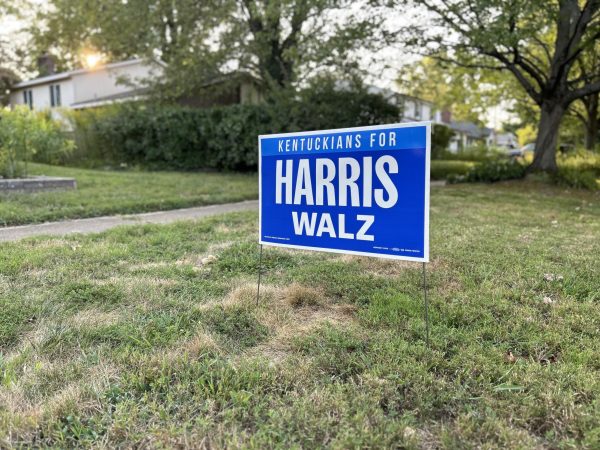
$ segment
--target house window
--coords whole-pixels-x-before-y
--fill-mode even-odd
[[[61,106],[61,96],[60,85],[56,84],[58,85],[50,85],[50,99],[51,107],[57,107]]]
[[[24,90],[23,93],[23,102],[24,104],[29,106],[30,109],[33,109],[33,101],[32,90]]]
[[[418,121],[421,117],[421,105],[417,103],[415,103],[415,117]]]

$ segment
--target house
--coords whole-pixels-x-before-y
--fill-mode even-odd
[[[159,76],[162,72],[162,64],[155,62],[149,62],[139,59],[134,59],[126,61],[112,63],[93,68],[75,70],[61,73],[53,73],[34,79],[21,82],[12,87],[10,98],[10,106],[28,105],[30,109],[35,110],[62,108],[80,109],[101,106],[111,103],[142,98],[147,93],[143,81],[149,78]]]
[[[402,122],[431,121],[436,123],[441,122],[441,113],[437,111],[434,104],[426,100],[411,96],[401,94],[402,102]]]
[[[97,67],[53,74],[53,65],[46,59],[38,62],[41,72],[50,74],[38,78],[18,83],[11,89],[10,106],[28,105],[31,110],[38,110],[60,108],[80,109],[98,107],[118,102],[146,99],[148,94],[147,81],[161,76],[164,69],[164,63],[137,59],[112,63]],[[262,100],[262,92],[256,79],[245,73],[235,72],[211,80],[203,85],[197,95],[180,99],[181,104],[198,107],[235,104],[256,103]]]
[[[431,121],[435,123],[441,122],[441,113],[437,111],[433,103],[423,99],[408,95],[399,93],[390,89],[382,88],[371,85],[367,87],[368,93],[380,95],[387,99],[390,103],[399,107],[401,111],[399,121],[405,122]]]
[[[454,132],[454,134],[450,141],[449,150],[454,153],[477,145],[487,145],[489,137],[492,133],[491,129],[484,127],[480,127],[475,123],[467,121],[451,121],[445,124]]]

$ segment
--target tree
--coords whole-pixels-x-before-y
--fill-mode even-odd
[[[453,119],[473,122],[483,126],[482,117],[488,108],[498,105],[506,97],[504,90],[497,89],[500,84],[505,84],[506,75],[486,70],[476,70],[468,69],[429,57],[425,57],[418,62],[404,67],[400,72],[397,82],[401,89],[408,94],[430,101],[436,105],[439,109],[451,111]]]
[[[207,41],[210,33],[216,25],[217,16],[216,12],[221,2],[209,0],[202,1],[190,0],[104,0],[100,2],[91,2],[84,0],[51,0],[38,13],[36,23],[32,24],[31,30],[34,37],[33,41],[39,55],[49,50],[58,57],[61,68],[69,69],[80,65],[82,53],[92,51],[103,53],[110,60],[137,57],[159,58],[167,62],[180,58],[184,52],[192,52],[206,51],[209,45]]]
[[[600,93],[595,93],[580,99],[580,102],[584,105],[585,114],[583,122],[585,126],[585,149],[593,150],[598,140],[598,134],[600,131]]]
[[[19,81],[19,77],[10,69],[4,67],[0,67],[0,108],[9,104],[10,96],[10,91],[11,87]]]
[[[357,2],[350,0],[140,0],[105,0],[101,2],[89,2],[85,0],[50,0],[50,9],[41,13],[34,29],[36,47],[40,53],[50,50],[60,57],[63,69],[78,65],[80,53],[87,48],[104,53],[109,60],[143,56],[160,58],[167,63],[166,75],[170,89],[180,95],[185,91],[192,93],[210,78],[237,69],[248,71],[271,87],[288,87],[314,73],[334,67],[356,67],[356,57],[352,57],[354,49],[383,42],[371,37],[379,22],[373,14],[366,15],[356,8]]]
[[[333,67],[339,70],[342,66],[356,68],[353,50],[373,46],[379,41],[373,36],[380,23],[375,17],[356,8],[358,2],[349,0],[235,0],[237,11],[232,17],[228,38],[240,66],[258,74],[266,83],[279,87],[288,87],[298,81],[300,74],[304,78],[324,68]]]
[[[13,41],[13,37],[0,32],[0,108],[8,104],[10,96],[10,88],[19,81],[19,76],[15,71],[20,67],[23,60],[23,53],[18,49]],[[19,5],[15,0],[0,0],[0,18],[6,21],[12,21],[16,19]]]
[[[556,171],[556,152],[559,126],[566,111],[573,102],[596,93],[600,91],[600,70],[596,69],[584,75],[572,69],[585,51],[595,44],[600,35],[600,0],[439,0],[399,0],[401,4],[412,3],[424,6],[433,16],[435,28],[431,31],[422,27],[410,27],[406,29],[412,39],[410,43],[424,48],[426,53],[466,68],[484,69],[510,72],[541,111],[532,170]]]
[[[585,132],[584,142],[586,149],[592,150],[596,144],[600,130],[600,92],[596,92],[579,99],[570,106],[569,112],[582,122],[584,126]],[[600,70],[600,42],[597,42],[594,46],[590,47],[577,61],[576,67],[581,77],[591,78],[594,71]]]

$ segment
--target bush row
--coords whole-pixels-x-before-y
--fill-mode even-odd
[[[430,178],[433,180],[445,180],[450,177],[466,175],[471,169],[475,167],[477,163],[469,161],[447,160],[432,160],[430,167]]]
[[[450,183],[463,182],[493,182],[524,178],[527,172],[527,166],[529,162],[519,160],[492,159],[478,163],[463,161],[432,161],[431,168],[431,179],[447,179]],[[560,185],[591,190],[600,190],[600,154],[582,150],[574,154],[558,156],[558,171],[551,176],[551,180]]]
[[[257,135],[270,133],[358,126],[397,122],[399,117],[398,107],[389,104],[383,97],[360,91],[337,91],[328,86],[306,89],[297,96],[287,96],[257,105],[237,105],[204,109],[145,104],[132,104],[92,111],[74,112],[70,116],[78,149],[65,163],[80,165],[95,165],[99,162],[113,165],[126,164],[155,169],[193,170],[198,169],[257,170]]]

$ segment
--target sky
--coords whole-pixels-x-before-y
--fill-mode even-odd
[[[395,81],[402,66],[419,61],[417,57],[397,47],[387,47],[373,55],[365,55],[365,65],[368,74],[365,82],[383,88],[398,90]],[[27,41],[27,34],[19,31],[23,28],[24,22],[11,16],[0,17],[0,38],[4,37],[16,46],[25,46]],[[500,129],[502,124],[513,119],[504,104],[494,108],[490,108],[482,119],[489,128]],[[398,13],[390,15],[388,19],[393,26],[397,26],[417,18],[414,14],[402,14]],[[47,0],[29,0],[38,5],[47,5]],[[423,20],[423,16],[419,15],[417,20]]]

